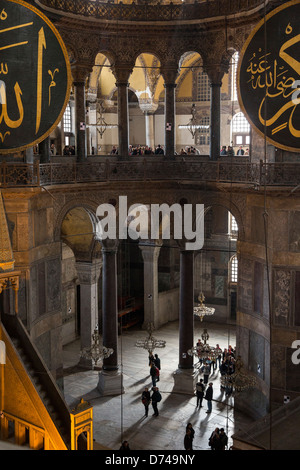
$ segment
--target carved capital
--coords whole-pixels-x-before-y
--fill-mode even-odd
[[[128,64],[129,65],[113,65],[111,68],[112,72],[116,79],[116,84],[117,86],[122,85],[129,85],[128,82],[130,76],[133,70],[132,66]]]
[[[74,85],[81,85],[86,83],[86,79],[87,79],[92,70],[92,68],[93,67],[76,65],[77,66],[75,66],[71,68],[73,80]]]
[[[169,87],[173,86],[175,89],[176,85],[176,79],[178,75],[179,71],[177,67],[171,66],[163,66],[165,67],[161,67],[160,71],[163,78],[165,82],[164,85],[165,87]]]

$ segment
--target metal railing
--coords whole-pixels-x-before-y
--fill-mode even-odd
[[[179,181],[235,183],[274,186],[297,186],[300,182],[300,163],[281,162],[277,163],[261,163],[214,161],[199,161],[195,160],[189,161],[183,159],[179,161],[152,161],[146,159],[123,161],[112,161],[108,157],[104,161],[88,162],[47,163],[43,164],[36,163],[30,164],[1,162],[0,167],[0,188],[21,187],[35,187],[68,184],[78,184],[96,182],[135,181]]]
[[[168,21],[201,20],[214,17],[231,15],[251,10],[265,4],[260,0],[205,0],[197,3],[185,4],[174,4],[171,2],[168,4],[140,4],[106,3],[95,0],[39,0],[39,3],[44,6],[59,11],[98,19],[114,21]]]

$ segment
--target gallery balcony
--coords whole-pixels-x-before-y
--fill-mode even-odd
[[[173,160],[169,160],[159,157],[137,157],[126,160],[120,160],[113,156],[94,156],[89,158],[84,162],[79,162],[71,157],[60,157],[55,159],[60,161],[40,164],[38,160],[34,163],[26,163],[0,162],[0,188],[31,187],[37,187],[72,184],[126,182],[182,182],[195,184],[208,183],[233,183],[247,186],[252,185],[257,189],[262,186],[289,188],[293,189],[298,187],[300,179],[300,165],[296,162],[278,162],[266,163],[262,161],[257,163],[252,163],[244,157],[224,157],[212,162],[207,156],[175,156]]]

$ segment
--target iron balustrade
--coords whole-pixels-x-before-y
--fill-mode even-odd
[[[0,162],[0,188],[34,187],[49,186],[67,184],[77,184],[122,181],[134,181],[138,182],[155,181],[217,182],[264,186],[284,186],[295,187],[299,185],[300,179],[300,163],[285,162],[275,163],[260,163],[220,161],[174,160],[155,161],[144,158],[137,160],[111,160],[107,157],[102,161],[92,162],[38,163],[16,163]]]
[[[265,6],[263,0],[205,0],[197,3],[185,4],[175,4],[171,2],[168,4],[140,4],[106,3],[95,0],[39,0],[40,4],[46,7],[59,11],[98,19],[114,21],[170,21],[201,20],[209,18],[232,15]]]

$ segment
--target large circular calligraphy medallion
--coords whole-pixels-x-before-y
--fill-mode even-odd
[[[251,33],[243,48],[238,65],[237,78],[239,101],[244,114],[261,136],[265,136],[267,141],[280,148],[291,151],[299,151],[300,147],[300,27],[299,19],[300,15],[300,0],[294,0],[284,4],[267,15]]]
[[[59,123],[61,119],[69,98],[71,83],[71,71],[68,55],[64,44],[57,30],[47,17],[34,7],[20,0],[0,0],[0,123],[0,153],[9,153],[25,149],[34,145],[45,139]]]

